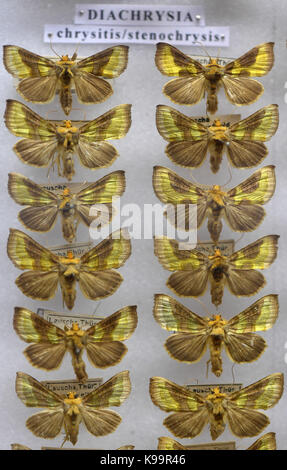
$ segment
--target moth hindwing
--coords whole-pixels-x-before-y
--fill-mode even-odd
[[[274,63],[273,42],[261,44],[253,48],[242,56],[224,66],[219,65],[218,59],[210,58],[208,66],[204,66],[189,56],[186,55],[176,48],[166,43],[158,43],[155,59],[156,66],[162,74],[173,77],[179,77],[168,82],[163,89],[164,94],[174,102],[179,104],[192,105],[198,103],[207,93],[207,104],[206,111],[212,114],[216,112],[218,106],[217,93],[220,87],[223,86],[226,96],[231,103],[239,106],[250,104],[257,100],[264,90],[263,85],[250,77],[260,77],[266,75],[271,69]]]
[[[121,275],[116,269],[122,266],[130,256],[131,250],[131,245],[127,229],[122,229],[114,232],[107,238],[78,258],[74,257],[73,253],[69,250],[66,256],[58,256],[42,246],[24,233],[15,229],[10,229],[7,249],[9,257],[16,267],[26,271],[16,279],[16,284],[26,296],[39,300],[48,300],[54,296],[59,283],[62,291],[63,302],[69,309],[73,308],[76,296],[76,283],[79,282],[79,286],[85,297],[94,300],[104,298],[114,293],[120,285],[123,279]]]
[[[81,125],[76,124],[69,120],[61,122],[55,122],[44,119],[25,105],[15,100],[8,100],[4,117],[6,125],[11,132],[22,139],[15,144],[14,150],[17,155],[24,163],[38,167],[48,167],[48,173],[57,165],[58,175],[66,178],[70,181],[75,173],[73,155],[77,155],[81,164],[90,169],[96,169],[110,166],[118,156],[116,148],[107,141],[124,137],[130,128],[131,122],[131,105],[123,104],[115,107],[98,117]]]
[[[72,97],[71,88],[74,86],[79,101],[84,104],[90,104],[103,102],[113,93],[112,86],[105,80],[117,77],[126,69],[128,60],[128,46],[120,45],[109,48],[84,59],[78,60],[75,52],[71,58],[67,55],[60,56],[55,61],[41,56],[19,47],[12,45],[5,45],[3,55],[4,64],[8,72],[20,80],[17,90],[24,99],[36,103],[46,103],[52,101],[55,95],[57,89],[59,89],[59,95],[62,108],[66,115],[70,113],[72,106]]]

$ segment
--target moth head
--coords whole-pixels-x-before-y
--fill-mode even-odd
[[[215,387],[215,388],[211,390],[209,394],[207,395],[206,399],[209,400],[213,401],[213,400],[225,398],[226,396],[226,394],[220,392],[220,391],[219,387]]]
[[[222,258],[224,256],[221,254],[221,250],[217,247],[215,247],[214,250],[214,254],[209,256],[208,258],[211,260],[214,260],[218,258]]]
[[[82,403],[82,399],[76,394],[73,392],[69,392],[69,393],[65,399],[64,398],[64,402],[66,405],[70,405],[70,410],[69,408],[68,414],[77,414],[79,413],[78,406],[76,405],[80,405]]]
[[[74,255],[72,251],[70,250],[68,250],[67,253],[67,259],[72,260],[74,260]]]
[[[72,127],[72,123],[71,120],[65,120],[63,121],[64,123],[66,128],[71,128]]]
[[[215,119],[213,123],[213,126],[216,127],[221,127],[222,125],[221,121],[219,119]]]
[[[80,330],[79,326],[77,322],[73,322],[72,325],[72,330],[76,332]]]

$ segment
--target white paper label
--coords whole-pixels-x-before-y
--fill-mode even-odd
[[[80,257],[86,252],[92,248],[93,244],[90,240],[86,242],[82,242],[62,245],[49,247],[49,250],[56,254],[57,256],[66,257],[68,252],[72,252],[74,256],[74,257],[78,258]]]
[[[37,314],[43,317],[47,321],[60,328],[64,329],[64,327],[71,328],[73,323],[77,322],[80,328],[84,330],[94,325],[104,318],[100,316],[91,315],[71,314],[57,312],[47,309],[41,308],[37,308]]]
[[[176,46],[204,46],[229,47],[229,27],[205,26],[207,27],[185,26],[119,26],[75,25],[55,24],[53,25],[47,24],[44,30],[44,42],[48,43],[52,40],[53,43],[77,43],[95,44],[110,43],[151,44],[155,44],[159,42],[167,42]]]
[[[160,26],[168,25],[205,26],[205,21],[203,7],[199,6],[175,5],[147,5],[125,4],[97,4],[76,4],[74,22],[76,24],[118,25],[162,25]]]
[[[60,395],[66,395],[71,392],[76,393],[80,398],[91,392],[100,386],[103,382],[103,378],[99,377],[97,378],[92,378],[87,380],[84,384],[80,383],[76,380],[63,380],[45,381],[41,381],[41,383],[50,390]]]
[[[192,392],[204,396],[210,394],[213,389],[218,388],[220,391],[220,393],[230,394],[231,393],[239,391],[242,389],[242,384],[236,383],[232,384],[201,384],[195,385],[189,384],[185,386]]]

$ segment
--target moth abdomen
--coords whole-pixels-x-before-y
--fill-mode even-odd
[[[222,229],[222,222],[221,220],[217,220],[213,217],[211,217],[208,221],[208,230],[210,234],[212,241],[216,243],[219,239]]]
[[[217,268],[212,271],[211,282],[211,293],[212,303],[216,306],[220,305],[222,302],[223,295],[224,291],[224,273],[222,268]]]
[[[222,343],[223,339],[222,335],[212,335],[210,339],[210,345],[209,343],[210,351],[210,355],[212,370],[212,371],[218,378],[222,373],[222,359],[221,355]]]
[[[210,155],[210,163],[211,169],[213,173],[217,173],[220,167],[222,161],[224,146],[224,142],[217,140],[212,140],[209,145]]]
[[[72,98],[71,87],[70,78],[68,82],[68,79],[66,85],[65,80],[63,84],[63,77],[61,77],[62,79],[62,86],[60,89],[60,102],[64,111],[65,115],[69,115],[72,105]]]
[[[74,167],[74,163],[72,153],[70,150],[64,154],[63,159],[63,176],[67,178],[69,182],[70,181],[71,181],[75,173]]]

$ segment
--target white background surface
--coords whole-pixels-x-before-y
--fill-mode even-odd
[[[284,344],[287,340],[286,287],[286,184],[287,176],[286,153],[287,140],[286,125],[286,105],[284,101],[284,84],[287,80],[286,39],[286,1],[202,0],[194,3],[205,6],[206,24],[225,26],[230,25],[230,48],[223,49],[222,54],[228,57],[238,57],[257,44],[268,41],[275,41],[275,67],[262,81],[266,91],[256,104],[239,109],[243,118],[265,105],[278,102],[280,109],[280,124],[278,132],[269,145],[270,153],[262,165],[275,164],[277,168],[277,189],[272,201],[266,206],[267,216],[257,232],[247,234],[237,245],[237,249],[266,234],[280,234],[279,255],[273,266],[265,272],[268,283],[255,297],[237,299],[225,291],[222,306],[222,313],[229,319],[265,294],[280,293],[280,318],[272,330],[263,335],[270,345],[258,362],[234,367],[236,381],[247,385],[271,373],[286,371]],[[205,376],[207,355],[198,363],[192,366],[178,363],[169,357],[162,345],[169,335],[154,322],[152,314],[154,293],[170,293],[165,284],[169,273],[163,270],[154,255],[152,240],[135,240],[133,244],[132,256],[121,270],[125,280],[116,293],[100,303],[97,314],[108,315],[125,305],[138,304],[139,324],[134,336],[127,342],[129,351],[121,363],[100,373],[87,363],[87,371],[91,377],[103,376],[105,381],[119,371],[130,369],[132,384],[132,395],[118,411],[124,420],[116,432],[106,437],[96,439],[81,426],[77,447],[113,449],[125,444],[134,444],[137,449],[156,449],[158,436],[170,435],[161,422],[168,415],[155,407],[148,396],[149,377],[157,375],[168,378],[178,383],[220,383],[232,381],[231,364],[224,355],[224,373],[220,379]],[[76,165],[77,176],[74,181],[97,179],[111,171],[122,169],[126,171],[127,187],[121,203],[136,203],[140,205],[158,202],[152,190],[152,165],[163,165],[188,178],[188,171],[172,164],[164,153],[165,143],[157,132],[155,124],[155,107],[158,103],[171,105],[188,115],[204,114],[205,106],[203,102],[191,108],[173,105],[160,91],[167,78],[159,73],[154,64],[155,46],[131,46],[127,71],[114,81],[114,95],[101,105],[88,107],[81,106],[74,100],[75,111],[70,116],[90,119],[121,103],[132,103],[132,127],[126,138],[114,143],[121,154],[112,167],[94,173]],[[33,368],[26,360],[22,352],[26,346],[12,330],[13,306],[25,306],[35,311],[40,306],[63,311],[60,291],[52,301],[39,303],[24,296],[13,283],[20,273],[6,256],[6,244],[9,227],[23,229],[17,219],[18,207],[7,195],[7,171],[20,172],[39,183],[46,181],[46,170],[23,165],[11,150],[17,139],[7,131],[2,121],[1,126],[1,274],[0,293],[1,297],[0,386],[0,447],[7,450],[12,442],[19,442],[38,450],[42,445],[57,446],[62,443],[62,435],[54,440],[42,440],[33,436],[25,427],[25,421],[36,410],[26,408],[14,393],[15,373],[19,370],[30,374],[39,380],[74,377],[69,356],[59,370],[48,373]],[[2,18],[0,32],[1,43],[18,45],[42,55],[51,55],[50,46],[42,42],[44,23],[71,23],[74,15],[74,2],[65,0],[40,1],[34,0],[2,0],[0,6]],[[266,431],[276,431],[278,448],[286,450],[286,392],[279,404],[266,412],[272,421]],[[211,174],[208,161],[193,174],[199,182],[207,184],[224,183],[228,178],[226,158],[217,177]],[[12,78],[2,67],[1,72],[1,106],[3,115],[6,98],[21,100],[14,87]],[[54,231],[45,235],[31,234],[35,239],[47,246],[62,242],[59,223]],[[79,291],[74,311],[92,314],[97,304],[84,298]],[[58,110],[50,118],[65,118],[56,99],[52,104],[30,107],[45,117],[48,110]],[[219,99],[219,113],[238,113],[239,108],[233,107],[221,92]],[[255,170],[234,170],[230,188],[246,178]],[[96,45],[82,45],[79,50],[79,56],[87,56],[105,47]],[[186,299],[182,302],[199,314],[205,315],[204,309],[196,300]],[[211,441],[207,426],[202,434],[192,441],[182,440],[187,444]],[[238,448],[245,449],[257,438],[236,440]],[[72,53],[76,47],[56,45],[58,54]],[[234,440],[228,427],[218,441]],[[214,312],[208,292],[203,299],[210,312]],[[199,48],[182,48],[183,52],[201,54]],[[86,239],[87,232],[82,226],[78,238],[79,242]],[[225,227],[222,234],[223,238],[231,238],[231,231]],[[200,239],[208,239],[206,227],[200,231]],[[189,4],[184,0],[178,2],[165,0],[165,4]],[[54,182],[61,180],[54,176]],[[208,50],[216,55],[217,51]]]

